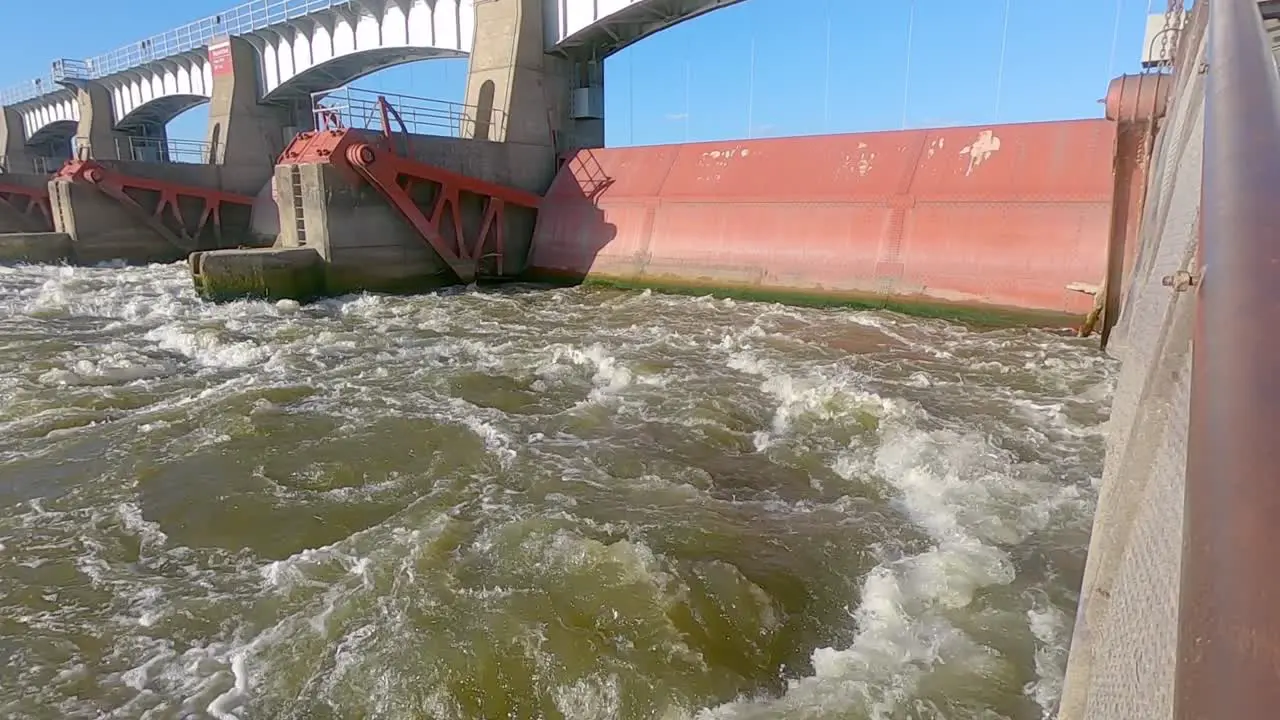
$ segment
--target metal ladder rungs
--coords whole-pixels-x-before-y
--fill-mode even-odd
[[[290,166],[290,181],[295,222],[296,236],[299,246],[306,246],[306,239],[300,171],[299,165],[295,164]]]

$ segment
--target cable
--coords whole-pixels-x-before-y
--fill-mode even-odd
[[[1116,52],[1117,52],[1118,41],[1122,11],[1123,0],[1116,0],[1115,5],[1115,12],[1112,37],[1107,72],[1106,82],[1109,83],[1113,78]],[[1153,0],[1149,0],[1149,6],[1152,1]]]
[[[1003,25],[1000,50],[1000,56],[997,76],[994,121],[998,123],[1000,116],[1003,78],[1005,66],[1011,0],[1005,0]]]
[[[915,0],[911,0],[910,5],[907,38],[907,46],[904,79],[904,90],[902,114],[902,120],[901,125],[904,130],[907,125],[907,118],[909,94],[912,49],[915,12]]]

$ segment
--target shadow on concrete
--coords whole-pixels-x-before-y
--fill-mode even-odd
[[[479,92],[475,122],[474,140],[490,140],[494,109],[495,83],[491,80],[487,80],[482,83]]]
[[[599,253],[617,237],[618,227],[606,221],[599,202],[616,181],[604,169],[592,149],[583,149],[561,157],[557,174],[543,202],[522,279],[566,285],[580,284],[590,277]]]
[[[0,198],[0,234],[7,233],[36,232],[43,231],[47,232],[52,230],[40,215],[33,215],[22,212]]]
[[[5,172],[0,174],[0,233],[27,232],[48,232],[53,230],[52,219],[47,212],[48,184],[48,176],[41,174]]]

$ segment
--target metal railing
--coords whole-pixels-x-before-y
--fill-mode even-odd
[[[215,161],[214,144],[206,141],[130,137],[124,140],[117,139],[116,143],[120,159],[138,161],[201,164],[205,164]]]
[[[32,163],[32,170],[37,174],[51,174],[55,172],[63,166],[67,162],[69,158],[65,157],[47,156],[37,156],[31,159]]]
[[[0,174],[9,173],[20,173],[51,174],[62,166],[69,158],[53,156],[30,156],[21,161],[15,161],[6,156],[0,155]]]
[[[1257,0],[1209,0],[1207,65],[1179,70],[1205,73],[1204,147],[1197,274],[1183,280],[1196,291],[1196,322],[1192,347],[1192,366],[1174,700],[1174,719],[1229,718],[1243,720],[1274,718],[1280,705],[1280,578],[1274,560],[1280,541],[1280,332],[1280,205],[1273,196],[1280,185],[1280,80]]]
[[[79,159],[120,160],[141,162],[207,164],[213,162],[216,157],[214,144],[206,141],[182,140],[140,137],[115,138],[111,146],[107,148],[96,148],[91,145],[88,138],[81,136],[73,139],[74,156]]]
[[[471,137],[480,112],[476,106],[440,100],[347,87],[342,89],[313,93],[311,101],[317,129],[349,128],[381,131],[390,127],[408,134]],[[504,127],[506,114],[496,110],[491,112],[493,119],[489,122],[496,127]]]
[[[54,61],[52,65],[52,69],[51,78],[56,82],[61,82],[68,79],[89,79],[91,75],[90,67],[86,61],[62,58]]]
[[[10,106],[64,89],[51,74],[41,78],[37,78],[0,90],[0,106]]]
[[[59,82],[66,78],[87,79],[102,78],[150,62],[208,46],[214,39],[223,36],[242,35],[321,11],[350,5],[353,0],[257,0],[244,3],[218,13],[85,60],[59,60],[54,63],[54,70],[49,76],[23,83],[0,91],[0,105],[10,105],[26,101],[60,89]],[[59,74],[74,66],[81,72],[77,75]]]

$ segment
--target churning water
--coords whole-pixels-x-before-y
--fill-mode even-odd
[[[1056,705],[1102,455],[1101,435],[1114,369],[1090,342],[1020,330],[983,331],[889,314],[579,289],[460,290],[410,298],[348,297],[307,306],[246,302],[215,306],[197,301],[182,265],[134,269],[0,268],[0,716],[20,718],[860,718],[1039,719]]]

